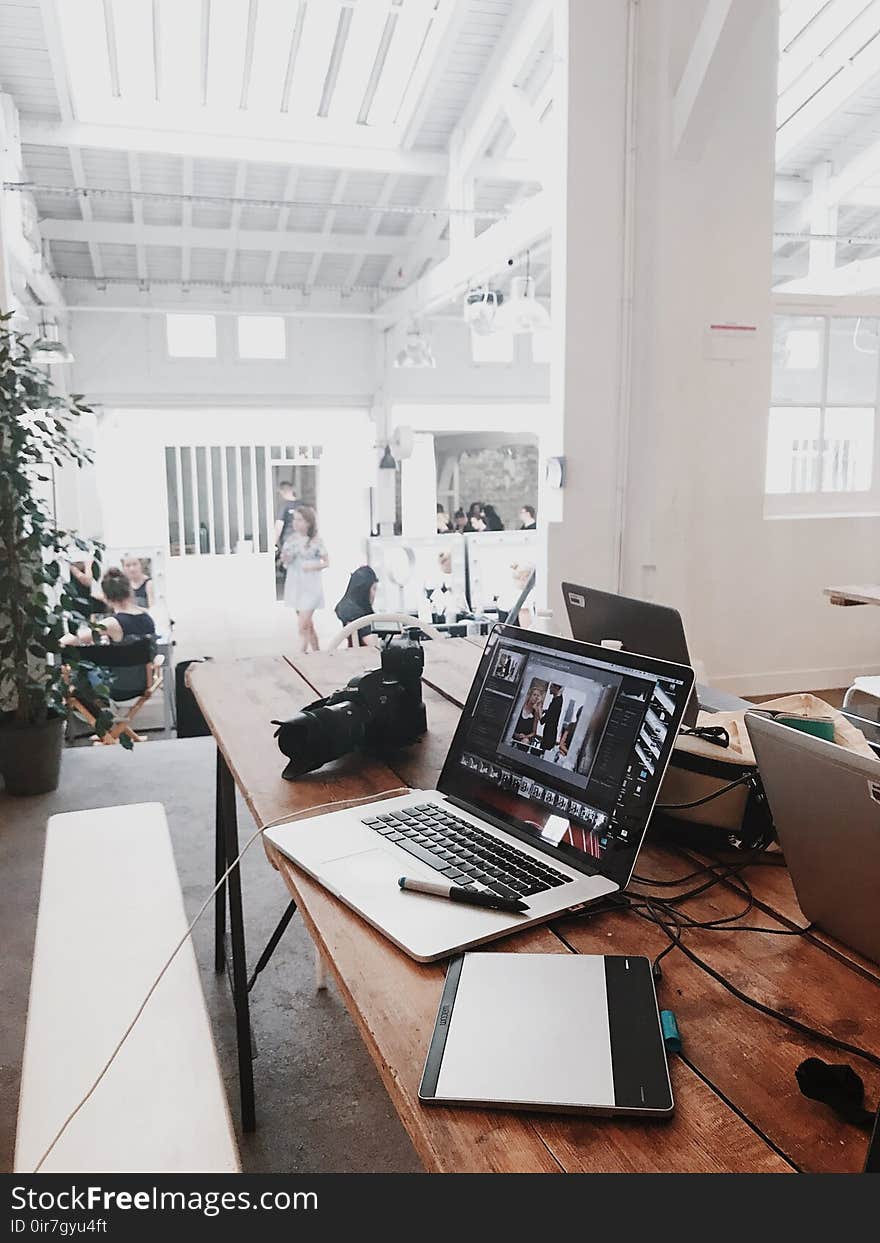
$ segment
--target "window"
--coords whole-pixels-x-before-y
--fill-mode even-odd
[[[880,365],[880,319],[833,316],[778,315],[775,319],[771,410],[769,420],[765,485],[767,514],[771,516],[880,512],[880,468],[876,427]]]
[[[509,364],[513,362],[514,354],[514,341],[512,333],[502,331],[490,333],[485,335],[471,331],[471,347],[472,361],[477,364]]]
[[[278,360],[286,358],[286,338],[284,317],[279,316],[248,315],[238,317],[237,323],[238,339],[238,357],[244,359]]]
[[[167,349],[170,357],[183,358],[217,358],[216,321],[214,315],[184,314],[167,314],[166,319]]]
[[[271,473],[272,459],[280,457],[284,463],[284,476],[302,483],[296,469],[305,465],[314,469],[323,454],[320,446],[209,445],[188,446],[165,446],[165,462],[169,551],[171,556],[232,554],[240,549],[260,553],[271,551],[273,545],[276,496]],[[301,488],[300,495],[309,496],[309,492]]]

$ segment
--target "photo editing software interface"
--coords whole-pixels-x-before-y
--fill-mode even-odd
[[[556,849],[565,858],[590,857],[605,876],[624,884],[631,871],[689,690],[684,680],[661,674],[500,637],[485,657],[477,699],[454,756],[449,757],[455,770],[444,775],[443,790],[476,805]]]

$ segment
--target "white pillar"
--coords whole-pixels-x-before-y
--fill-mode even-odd
[[[551,378],[555,421],[547,431],[548,453],[554,438],[568,461],[560,524],[553,523],[544,487],[541,511],[550,518],[547,586],[557,622],[565,617],[557,587],[563,578],[676,604],[683,610],[694,655],[704,657],[711,675],[746,669],[767,640],[765,622],[754,616],[754,600],[774,598],[761,557],[768,546],[782,548],[784,534],[763,521],[763,472],[769,399],[771,270],[778,0],[739,0],[715,29],[705,18],[710,9],[673,0],[558,0],[556,33],[566,177],[554,227],[553,313],[556,354]],[[735,357],[717,357],[710,326],[735,322],[755,328]]]
[[[542,520],[548,522],[547,600],[559,625],[565,616],[559,586],[564,577],[614,591],[617,587],[618,540],[617,483],[622,447],[620,408],[621,352],[620,328],[624,277],[624,189],[628,0],[558,0],[555,11],[554,50],[560,59],[554,113],[559,106],[558,140],[561,145],[561,172],[553,234],[553,332],[555,348],[551,369],[551,422],[543,439],[545,455],[565,455],[567,475],[562,496],[552,494],[542,477],[539,503]]]
[[[404,459],[401,465],[401,488],[402,534],[411,537],[432,536],[436,534],[436,461],[433,433],[415,433],[413,452],[409,458]]]

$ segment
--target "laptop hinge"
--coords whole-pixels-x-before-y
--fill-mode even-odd
[[[594,861],[585,856],[581,860],[560,853],[528,832],[521,830],[499,817],[494,816],[482,808],[445,792],[441,797],[450,803],[476,817],[489,823],[543,853],[557,862],[563,861],[566,865],[588,876],[593,876],[602,874]]]

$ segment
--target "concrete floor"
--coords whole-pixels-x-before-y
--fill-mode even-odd
[[[250,997],[258,1056],[254,1064],[258,1117],[257,1134],[239,1138],[244,1172],[415,1172],[422,1169],[349,1015],[331,983],[326,992],[315,993],[313,944],[296,917]],[[21,1063],[46,821],[55,812],[158,800],[166,806],[187,912],[193,916],[213,884],[214,745],[211,739],[144,742],[128,754],[118,747],[77,747],[65,751],[60,790],[44,797],[14,799],[0,792],[0,943],[3,947],[3,1004],[0,1008],[0,1171],[11,1172]],[[213,926],[210,908],[194,933],[195,949],[234,1118],[239,1118],[233,1009],[224,978],[213,974]],[[242,864],[246,932],[250,962],[254,962],[285,908],[287,892],[256,843]],[[250,813],[240,804],[239,821],[242,840],[252,830]]]

